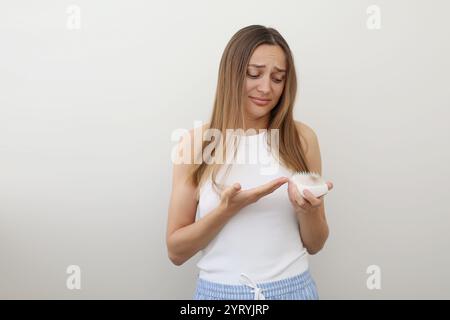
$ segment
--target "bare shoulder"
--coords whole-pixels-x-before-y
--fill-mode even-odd
[[[300,137],[301,143],[304,149],[304,153],[308,153],[310,144],[311,145],[317,143],[317,136],[313,129],[310,126],[303,122],[298,121],[294,120],[295,124]]]
[[[299,132],[302,145],[304,149],[305,155],[311,172],[316,172],[320,174],[322,173],[322,166],[320,149],[318,139],[316,134],[312,128],[306,124],[298,121],[295,121],[297,128]],[[306,145],[306,151],[305,148],[305,143]]]

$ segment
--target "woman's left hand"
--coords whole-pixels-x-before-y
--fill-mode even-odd
[[[288,192],[289,198],[293,206],[296,213],[300,213],[309,212],[313,211],[322,205],[324,195],[319,197],[315,197],[309,190],[305,189],[304,192],[305,198],[301,195],[296,186],[290,179],[288,185]],[[334,187],[331,181],[326,182],[328,187],[328,192]]]

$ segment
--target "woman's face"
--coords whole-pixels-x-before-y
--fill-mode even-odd
[[[283,90],[285,84],[286,68],[286,60],[284,52],[280,46],[263,44],[257,47],[251,57],[247,70],[245,85],[246,94],[245,97],[245,113],[248,118],[255,120],[268,115],[278,102]]]

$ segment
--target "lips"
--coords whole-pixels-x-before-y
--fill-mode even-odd
[[[271,100],[269,99],[257,98],[249,96],[251,97],[249,97],[256,105],[260,106],[264,106],[268,104]]]
[[[259,98],[250,96],[250,98],[254,99],[255,100],[256,100],[263,102],[267,102],[271,100],[269,99]]]

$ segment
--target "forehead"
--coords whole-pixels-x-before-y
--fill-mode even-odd
[[[283,50],[280,46],[276,45],[270,45],[264,44],[257,47],[253,53],[250,59],[249,63],[253,64],[268,65],[273,65],[278,67],[282,69],[286,69],[286,60],[285,55]]]

